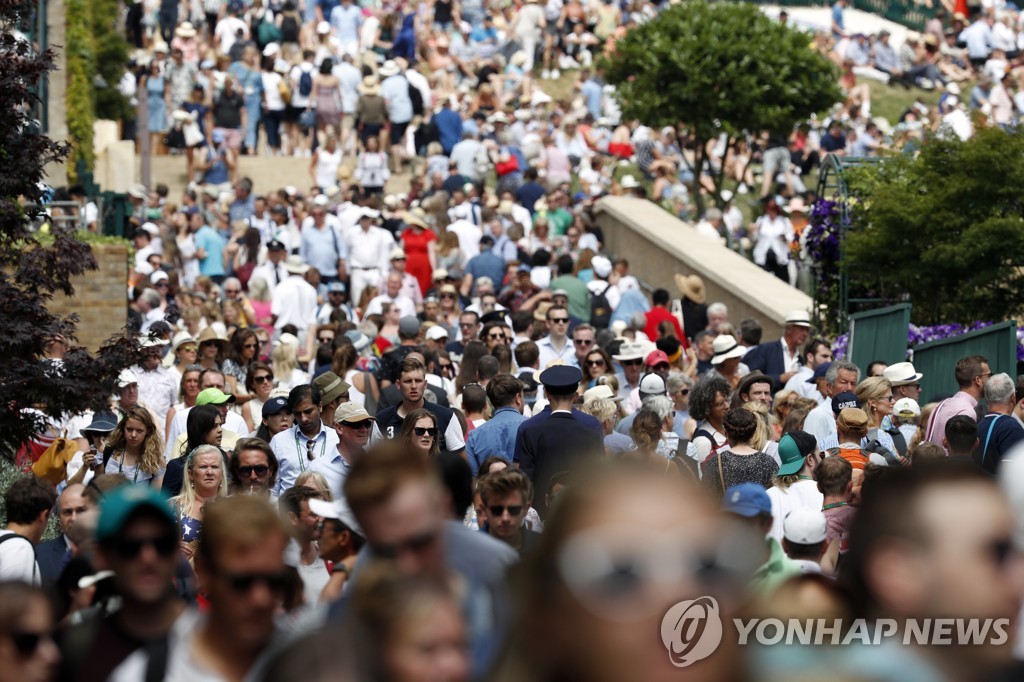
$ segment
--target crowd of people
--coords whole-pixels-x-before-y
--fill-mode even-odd
[[[984,357],[969,355],[950,368],[960,389],[953,396],[922,396],[921,375],[909,361],[860,367],[833,356],[829,341],[814,337],[806,311],[787,314],[781,338],[764,341],[757,319],[732,324],[726,305],[706,302],[700,278],[680,276],[678,298],[661,289],[626,322],[574,315],[571,289],[534,310],[528,272],[496,301],[464,300],[456,284],[441,284],[458,303],[449,319],[433,296],[399,302],[417,278],[396,268],[388,276],[393,301],[382,312],[349,319],[345,299],[331,297],[327,316],[312,308],[306,328],[232,325],[227,339],[214,320],[194,336],[183,319],[150,320],[133,366],[123,369],[108,411],[73,416],[38,438],[43,445],[63,432],[79,446],[58,483],[28,473],[5,493],[7,526],[0,534],[0,668],[17,679],[432,679],[670,679],[677,673],[657,636],[664,612],[678,599],[711,594],[728,613],[841,618],[1016,618],[1024,596],[1015,541],[1024,523],[1016,450],[1024,438],[1024,383],[992,370]],[[925,671],[921,679],[994,680],[1014,665],[1014,640],[975,647],[909,649],[879,660],[868,679],[904,680],[908,664]],[[772,653],[753,646],[738,657],[729,641],[697,670],[704,679],[771,679]],[[848,660],[817,651],[790,670],[860,671]],[[319,297],[300,262],[289,256],[286,284]],[[616,281],[617,311],[641,291]],[[60,372],[62,340],[42,359]],[[43,540],[55,515],[57,536]]]

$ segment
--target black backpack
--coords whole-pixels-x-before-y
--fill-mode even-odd
[[[606,286],[598,293],[591,292],[590,307],[590,324],[599,330],[607,329],[609,325],[612,312],[611,307],[606,294],[612,284],[606,282]]]
[[[425,108],[423,94],[406,79],[408,86],[408,94],[412,104],[414,115],[423,115]]]
[[[297,43],[299,35],[299,23],[293,14],[289,13],[284,13],[280,29],[281,35],[281,42]]]

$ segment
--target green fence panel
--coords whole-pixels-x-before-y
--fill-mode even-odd
[[[1017,366],[1017,352],[1016,323],[1011,320],[976,331],[919,345],[914,347],[914,364],[917,371],[923,374],[921,399],[922,405],[938,397],[951,395],[958,390],[954,375],[955,364],[960,358],[971,355],[982,355],[987,359],[993,374],[1007,372],[1015,381]]]
[[[911,304],[900,304],[854,314],[850,316],[849,346],[848,357],[864,372],[872,361],[878,360],[891,364],[904,361],[906,357],[911,308]]]

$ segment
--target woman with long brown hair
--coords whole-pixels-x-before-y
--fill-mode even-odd
[[[427,458],[437,457],[440,453],[440,445],[441,437],[436,416],[426,408],[420,408],[410,413],[404,418],[398,439]]]
[[[137,406],[128,409],[108,439],[103,456],[103,473],[119,474],[136,484],[145,484],[160,488],[165,471],[163,452],[163,442],[149,409]]]

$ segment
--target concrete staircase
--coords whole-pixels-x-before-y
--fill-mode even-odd
[[[313,184],[313,179],[309,171],[310,157],[285,157],[241,156],[239,160],[238,176],[252,178],[256,193],[260,194],[291,185],[306,193]],[[186,173],[186,160],[184,156],[153,156],[151,160],[151,176],[153,184],[162,182],[170,188],[169,197],[176,201],[188,184]],[[391,176],[386,187],[388,192],[407,192],[411,174],[407,171]],[[346,165],[355,166],[355,157],[345,159]],[[136,158],[136,169],[141,167]]]

